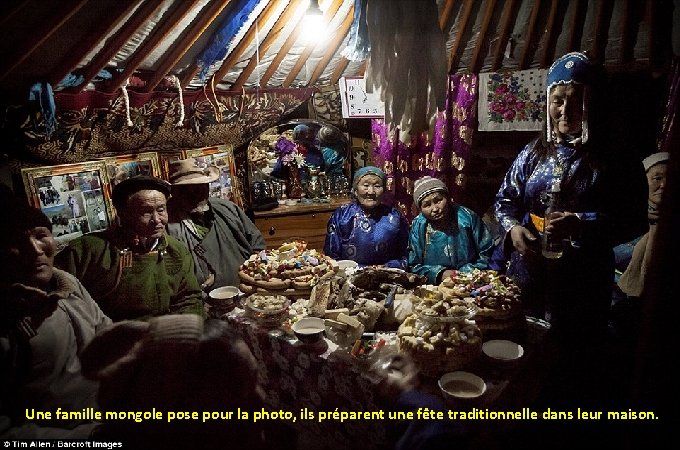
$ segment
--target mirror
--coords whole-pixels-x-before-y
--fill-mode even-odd
[[[267,204],[287,198],[294,199],[328,199],[336,194],[334,187],[345,184],[351,177],[351,164],[349,139],[340,129],[331,124],[309,119],[295,119],[268,129],[250,143],[248,150],[248,159],[251,167],[252,205]]]

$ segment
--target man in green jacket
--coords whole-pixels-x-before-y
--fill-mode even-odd
[[[80,279],[104,312],[113,320],[138,319],[145,320],[158,315],[190,313],[204,315],[201,291],[194,273],[194,262],[187,248],[174,238],[164,233],[168,219],[166,203],[170,193],[170,185],[166,181],[150,176],[135,176],[115,185],[113,192],[113,203],[117,213],[118,223],[109,230],[85,235],[70,242],[68,247],[57,255],[57,265]]]

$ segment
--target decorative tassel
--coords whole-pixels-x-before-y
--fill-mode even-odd
[[[172,79],[175,86],[178,90],[179,95],[180,111],[180,115],[179,119],[175,125],[177,127],[182,126],[185,118],[185,109],[183,101],[183,97],[182,88],[179,78],[173,74]]]
[[[124,105],[126,113],[126,123],[128,127],[132,127],[134,125],[132,119],[131,120],[130,107],[129,96],[127,90],[127,81],[126,84],[122,86],[121,87],[122,94],[124,102]]]
[[[430,119],[439,111],[443,111],[445,107],[447,80],[447,59],[445,38],[439,26],[437,2],[433,0],[415,2],[411,0],[369,0],[367,7],[367,18],[370,43],[370,59],[366,75],[366,92],[380,91],[381,98],[385,103],[385,122],[402,130],[396,137],[403,142],[410,142],[412,138],[429,129]],[[413,39],[413,35],[418,35],[419,39]]]
[[[41,113],[45,128],[45,132],[48,139],[57,127],[56,114],[55,115],[56,108],[52,88],[49,83],[43,82],[45,83],[36,83],[30,88],[29,95],[29,101],[37,101]]]

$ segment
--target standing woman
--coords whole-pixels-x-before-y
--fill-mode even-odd
[[[624,166],[625,155],[619,154],[616,162],[608,164],[606,142],[596,139],[602,131],[593,126],[595,102],[590,99],[602,90],[595,87],[598,73],[585,54],[574,51],[561,57],[552,64],[547,75],[547,119],[546,134],[525,146],[509,169],[496,196],[495,213],[506,234],[503,241],[509,259],[508,275],[516,279],[522,290],[526,312],[550,320],[555,337],[563,349],[573,350],[572,357],[581,349],[601,342],[605,335],[612,288],[613,246],[638,234],[644,223],[645,182],[642,168],[626,176],[619,172]],[[563,241],[562,257],[551,259],[541,256],[540,236],[543,232]],[[543,218],[551,195],[549,191],[556,182],[559,187],[559,211],[543,230]]]
[[[325,254],[337,260],[347,259],[356,261],[360,266],[375,265],[405,269],[409,227],[407,221],[398,209],[386,205],[381,202],[385,188],[386,175],[378,168],[371,165],[356,170],[353,181],[353,201],[336,209],[329,220],[324,249]]]

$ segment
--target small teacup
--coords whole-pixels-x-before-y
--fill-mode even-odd
[[[225,314],[229,312],[234,308],[239,297],[240,292],[238,288],[233,286],[223,286],[225,287],[216,288],[209,292],[207,302],[210,307],[209,312],[210,317],[216,318],[220,318]]]

